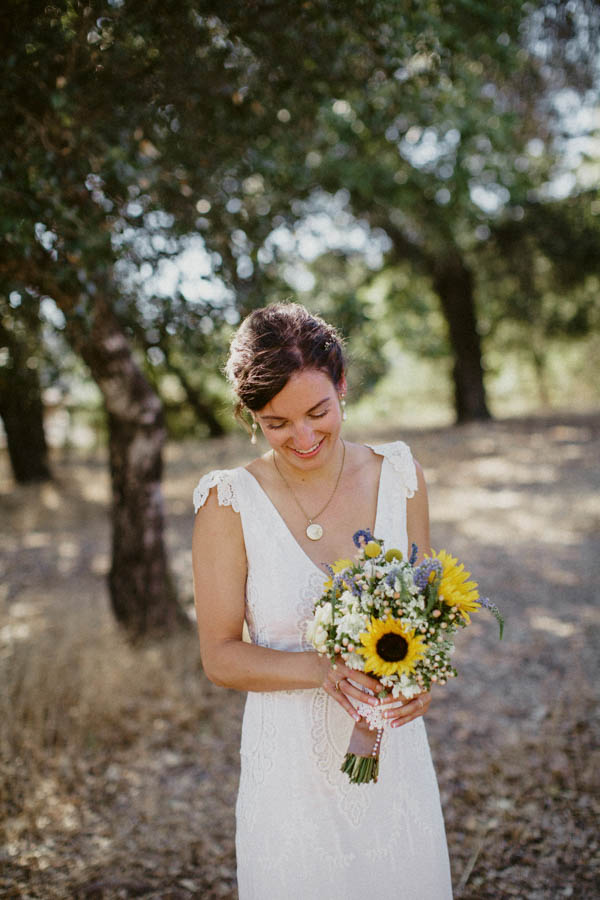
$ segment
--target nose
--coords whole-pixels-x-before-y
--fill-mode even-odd
[[[310,423],[304,422],[295,428],[294,442],[298,450],[309,450],[315,443],[315,433]]]

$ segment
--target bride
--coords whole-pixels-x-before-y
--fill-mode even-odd
[[[364,900],[370,890],[377,900],[446,900],[452,896],[448,858],[439,794],[423,720],[432,699],[426,692],[411,701],[378,700],[371,694],[382,690],[377,680],[316,653],[306,639],[305,628],[328,574],[326,564],[355,555],[353,534],[362,528],[405,552],[413,541],[422,555],[429,550],[428,503],[423,473],[403,441],[377,446],[349,443],[341,435],[347,386],[342,343],[335,329],[297,303],[287,303],[256,310],[243,321],[232,343],[226,371],[238,399],[237,416],[250,418],[253,444],[259,428],[270,448],[243,468],[213,471],[202,477],[194,493],[196,516],[193,541],[194,586],[201,655],[205,673],[218,686],[248,692],[242,726],[240,787],[235,811],[239,900],[299,899]],[[352,785],[340,769],[358,713],[357,702],[382,703],[388,724],[382,740],[379,781],[374,784]],[[243,641],[244,620],[252,642]]]

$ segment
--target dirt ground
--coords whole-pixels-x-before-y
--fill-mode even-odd
[[[156,647],[129,648],[111,621],[105,586],[109,548],[106,460],[74,454],[55,459],[56,482],[42,487],[15,488],[4,460],[0,461],[0,684],[0,898],[235,898],[234,805],[238,775],[238,748],[243,696],[211,686],[202,674],[193,632]],[[459,428],[415,431],[390,430],[363,438],[408,440],[427,473],[435,547],[451,549],[476,575],[484,592],[499,604],[507,621],[504,641],[498,642],[496,621],[482,612],[458,640],[458,679],[437,692],[427,721],[444,807],[456,897],[484,900],[512,897],[534,900],[600,897],[598,716],[596,711],[600,623],[596,574],[600,557],[600,414],[505,420]],[[182,599],[191,602],[190,550],[192,489],[203,471],[244,462],[251,447],[236,437],[217,442],[169,447],[165,486],[171,559]]]

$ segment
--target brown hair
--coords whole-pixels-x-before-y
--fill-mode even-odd
[[[335,329],[318,316],[311,314],[301,303],[277,303],[255,310],[245,318],[233,338],[225,372],[238,398],[235,415],[240,418],[244,407],[253,412],[262,409],[287,383],[292,375],[305,369],[317,369],[327,373],[336,387],[344,374],[343,340]]]

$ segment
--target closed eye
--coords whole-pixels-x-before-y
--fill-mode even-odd
[[[326,416],[329,412],[329,407],[323,411],[316,413],[311,413],[309,414],[312,419],[319,419]],[[271,430],[278,430],[284,427],[288,422],[284,421],[277,424],[270,423],[266,426]]]

